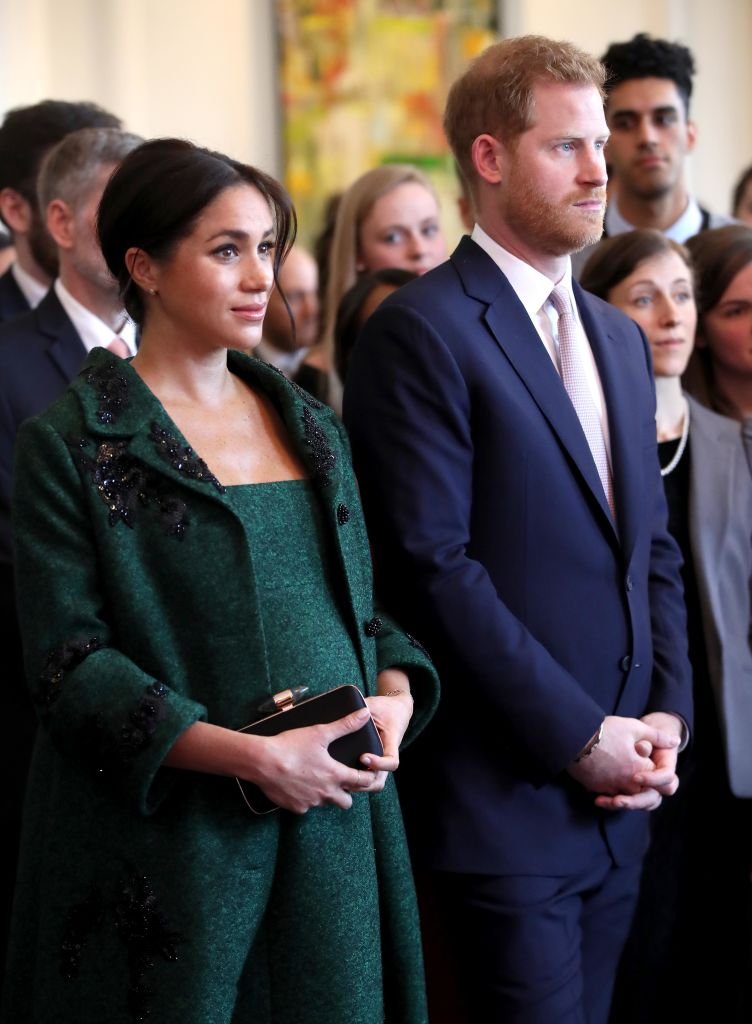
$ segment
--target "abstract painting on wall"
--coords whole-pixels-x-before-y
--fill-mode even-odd
[[[454,200],[458,192],[453,163],[442,129],[442,114],[448,88],[473,57],[497,37],[497,0],[276,0],[285,178],[298,211],[301,237],[306,242],[319,231],[326,201],[367,170],[384,162],[413,162],[430,175],[441,197],[446,220],[455,226]]]

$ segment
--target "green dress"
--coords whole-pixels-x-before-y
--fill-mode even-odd
[[[15,514],[20,605],[27,671],[42,719],[30,779],[2,1016],[2,1024],[127,1024],[145,1019],[164,1024],[422,1024],[426,1019],[420,947],[412,878],[393,779],[379,795],[356,794],[348,812],[327,805],[300,816],[281,811],[257,817],[248,810],[234,780],[165,768],[160,765],[179,733],[199,719],[238,729],[256,717],[259,701],[290,685],[309,685],[311,694],[347,682],[373,694],[378,670],[396,664],[408,670],[418,703],[408,740],[428,719],[437,699],[436,677],[421,647],[374,606],[367,540],[342,428],[333,415],[265,367],[231,353],[230,368],[272,398],[311,479],[224,489],[185,443],[161,406],[131,369],[96,350],[61,402],[21,430]]]

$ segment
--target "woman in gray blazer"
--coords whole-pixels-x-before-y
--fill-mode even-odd
[[[651,849],[645,863],[640,900],[631,935],[622,962],[612,1017],[613,1022],[675,1020],[711,999],[715,1019],[749,1021],[750,867],[752,860],[752,672],[750,585],[752,578],[752,482],[740,423],[705,408],[683,392],[681,380],[694,346],[697,317],[692,263],[688,251],[657,231],[639,230],[604,241],[591,256],[580,279],[583,287],[628,313],[644,331],[651,346],[656,381],[658,454],[669,508],[669,527],[683,551],[690,654],[694,675],[695,725],[691,744],[680,762],[681,791],[654,816]]]

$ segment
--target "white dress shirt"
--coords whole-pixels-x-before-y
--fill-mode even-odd
[[[703,216],[699,206],[694,198],[690,197],[686,208],[677,220],[661,233],[676,242],[682,244],[702,229]],[[611,237],[635,230],[634,226],[624,219],[618,208],[618,202],[616,198],[609,200],[606,212],[604,224],[607,235]]]
[[[11,266],[11,272],[18,286],[27,302],[32,309],[37,307],[49,289],[26,271],[16,261]]]
[[[134,324],[123,311],[123,323],[118,329],[114,330],[72,296],[58,278],[53,286],[60,302],[82,340],[87,352],[98,346],[107,348],[116,336],[124,342],[132,356],[136,354],[136,330]]]

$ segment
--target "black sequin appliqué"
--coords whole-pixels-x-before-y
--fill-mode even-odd
[[[366,622],[364,626],[364,633],[370,638],[375,638],[382,632],[383,624],[381,617],[376,616]]]
[[[75,981],[78,977],[82,956],[93,933],[106,928],[114,928],[126,952],[128,968],[128,989],[124,994],[129,1015],[134,1022],[144,1022],[150,1015],[152,990],[147,983],[147,973],[153,969],[158,958],[170,963],[178,960],[177,946],[183,941],[182,936],[172,928],[165,912],[161,909],[152,885],[147,877],[129,867],[108,898],[95,888],[67,914],[61,946],[61,970],[66,980]]]
[[[156,681],[148,685],[130,712],[126,721],[120,727],[114,726],[100,713],[89,716],[81,731],[80,744],[98,777],[104,778],[112,771],[117,772],[150,746],[159,723],[165,719],[167,713],[166,702],[170,692],[168,687]]]
[[[57,649],[49,653],[40,676],[39,685],[36,694],[36,701],[44,707],[48,708],[57,700],[61,693],[65,673],[71,670],[81,663],[88,655],[100,649],[103,645],[96,637],[88,640],[67,641]]]
[[[210,471],[204,461],[194,451],[191,447],[182,445],[176,437],[166,430],[160,427],[156,423],[152,423],[150,436],[155,445],[160,456],[176,470],[189,478],[205,482],[211,485],[220,493],[225,493],[226,489]]]
[[[77,978],[84,947],[92,933],[103,923],[103,901],[99,892],[95,887],[82,902],[71,909],[66,918],[63,939],[61,945],[61,971],[66,979],[71,980]]]
[[[103,424],[114,424],[123,410],[128,406],[128,383],[126,378],[118,372],[118,361],[111,361],[99,368],[86,371],[86,382],[96,389],[99,402],[97,413],[97,420]]]
[[[167,534],[181,539],[189,522],[186,503],[173,495],[167,493],[163,481],[131,455],[128,449],[129,442],[124,440],[104,442],[98,445],[93,458],[86,453],[89,442],[83,440],[73,447],[75,458],[80,468],[91,477],[103,502],[108,507],[108,522],[112,528],[120,521],[132,529],[135,524],[137,506],[151,507],[158,515]]]
[[[317,409],[322,409],[325,407],[323,403],[317,399],[293,380],[288,379],[283,372],[278,367],[268,363],[269,368],[275,371],[280,377],[284,378],[287,383],[306,404],[312,408]]]
[[[330,483],[330,476],[336,465],[336,456],[330,445],[324,432],[313,415],[308,408],[304,408],[303,413],[305,442],[311,452],[313,471],[313,475],[325,486]]]
[[[409,633],[404,633],[410,645],[415,648],[422,652],[430,661],[431,659],[431,655],[422,643]]]
[[[165,701],[170,691],[163,683],[155,682],[146,688],[136,707],[130,714],[128,723],[122,728],[119,740],[119,749],[122,760],[128,760],[138,754],[149,746],[158,725],[166,716]]]
[[[125,881],[114,909],[115,927],[127,951],[129,975],[128,1008],[134,1021],[143,1021],[150,1015],[149,1002],[151,991],[146,982],[147,971],[153,968],[157,956],[172,963],[178,959],[176,947],[180,940],[179,934],[170,928],[166,915],[160,908],[153,889],[148,878],[133,871]]]
[[[350,512],[348,507],[345,503],[340,503],[337,508],[336,512],[338,525],[345,525],[349,522],[350,516]]]

